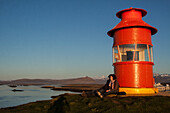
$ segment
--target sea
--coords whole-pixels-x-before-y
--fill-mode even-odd
[[[7,85],[0,85],[0,108],[10,107],[17,106],[23,104],[29,103],[30,102],[34,102],[40,100],[47,100],[51,99],[51,96],[57,96],[61,94],[68,93],[74,93],[76,92],[64,91],[56,91],[45,88],[40,88],[43,86],[18,86],[15,88],[10,87]],[[25,91],[20,92],[16,91],[16,92],[11,91],[14,89],[18,89],[23,90]]]

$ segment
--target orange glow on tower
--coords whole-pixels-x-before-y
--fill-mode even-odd
[[[151,26],[142,20],[142,16],[143,18],[147,13],[147,11],[143,9],[135,8],[128,8],[130,9],[125,9],[120,11],[115,15],[122,20],[121,21],[121,22],[117,24],[114,28],[107,32],[109,36],[114,38],[113,51],[113,61],[114,71],[118,79],[118,80],[120,87],[120,91],[124,91],[128,94],[149,94],[157,92],[157,91],[153,86],[153,51],[152,47],[153,47],[151,39],[151,35],[154,35],[157,31],[157,29]]]

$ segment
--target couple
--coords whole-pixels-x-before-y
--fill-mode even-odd
[[[82,96],[93,96],[97,95],[101,97],[99,98],[102,98],[107,95],[112,94],[118,94],[119,92],[119,84],[117,80],[117,78],[115,74],[111,74],[108,76],[109,80],[107,80],[106,84],[102,87],[100,89],[89,92],[84,92],[83,90]]]

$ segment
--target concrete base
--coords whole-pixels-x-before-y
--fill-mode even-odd
[[[129,93],[130,95],[133,94],[137,95],[140,94],[140,95],[143,94],[154,94],[158,93],[158,89],[156,88],[119,88],[119,92],[126,92],[127,96]]]

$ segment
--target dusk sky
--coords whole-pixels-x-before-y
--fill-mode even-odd
[[[121,10],[132,7],[145,9],[148,13],[143,19],[146,22],[152,26],[157,28],[158,32],[152,36],[152,40],[154,53],[154,72],[159,73],[170,73],[170,4],[170,0],[0,0],[0,80],[10,80],[24,78],[43,78],[54,79],[73,78],[87,76],[92,77],[106,75],[113,73],[112,60],[112,49],[113,39],[107,35],[107,32],[120,22],[121,20],[116,17],[116,13]]]

